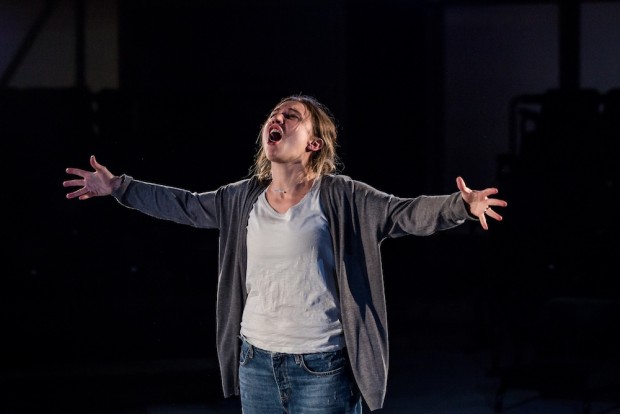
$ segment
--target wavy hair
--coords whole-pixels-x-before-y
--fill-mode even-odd
[[[300,94],[296,94],[284,98],[277,104],[272,112],[275,111],[285,103],[293,101],[302,103],[310,113],[313,132],[314,137],[322,139],[323,145],[321,149],[312,153],[309,162],[309,166],[311,171],[319,175],[334,173],[338,171],[341,166],[341,162],[336,152],[337,146],[337,127],[335,119],[331,112],[327,107],[312,96]],[[258,150],[254,158],[254,165],[249,172],[256,177],[262,182],[271,180],[271,163],[267,158],[262,143],[262,132],[269,121],[269,117],[262,126],[258,136]]]

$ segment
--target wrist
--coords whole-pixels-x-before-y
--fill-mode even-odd
[[[120,175],[122,176],[115,176],[112,180],[112,191],[116,191],[117,190],[121,187],[125,180],[125,175]]]

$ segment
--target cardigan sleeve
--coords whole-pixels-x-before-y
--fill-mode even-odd
[[[112,196],[121,204],[156,218],[167,220],[199,228],[219,228],[217,198],[224,187],[214,191],[198,193],[178,188],[136,180],[129,176],[124,176],[123,183],[120,188],[113,192]]]
[[[459,192],[446,195],[421,195],[414,198],[402,198],[378,190],[362,182],[353,181],[353,196],[355,201],[356,209],[359,213],[359,219],[364,225],[376,229],[378,240],[409,235],[423,236],[432,234],[438,231],[446,230],[462,224],[473,217],[469,215],[466,205]]]

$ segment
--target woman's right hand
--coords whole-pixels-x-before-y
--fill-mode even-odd
[[[94,155],[90,156],[90,164],[95,171],[88,171],[77,168],[67,168],[66,173],[82,177],[63,181],[63,187],[82,187],[66,195],[67,199],[79,198],[79,200],[85,200],[93,197],[110,195],[116,189],[120,187],[121,183],[121,177],[113,175],[106,167],[98,163]]]

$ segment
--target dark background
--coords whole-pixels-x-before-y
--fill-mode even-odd
[[[298,92],[314,95],[331,108],[339,122],[343,172],[390,193],[405,196],[456,191],[453,178],[443,176],[455,144],[445,138],[446,84],[445,58],[446,10],[450,7],[489,7],[490,2],[323,1],[271,2],[132,1],[118,4],[118,87],[91,91],[80,70],[80,43],[77,37],[76,83],[70,87],[11,88],[9,69],[5,69],[0,97],[0,133],[3,143],[6,269],[2,279],[1,298],[3,358],[0,363],[8,401],[25,393],[45,393],[53,382],[73,387],[101,377],[113,378],[118,390],[146,381],[182,381],[187,387],[173,398],[197,398],[205,378],[219,384],[215,362],[214,321],[218,233],[158,221],[119,206],[111,197],[82,202],[64,199],[64,167],[88,168],[88,155],[95,154],[114,174],[126,173],[140,179],[201,191],[246,177],[252,163],[259,126],[279,98]],[[397,344],[408,341],[411,347],[435,346],[443,340],[435,332],[440,328],[461,333],[458,348],[490,350],[496,357],[489,372],[511,366],[524,343],[537,343],[540,318],[548,302],[561,297],[607,304],[620,300],[615,265],[618,228],[618,141],[620,137],[620,75],[607,90],[581,87],[579,2],[520,2],[558,6],[558,82],[540,90],[524,91],[505,103],[509,130],[504,137],[506,151],[493,152],[484,162],[497,165],[490,177],[473,165],[464,178],[475,188],[499,186],[499,197],[510,201],[501,224],[490,219],[490,232],[483,232],[475,222],[430,237],[389,240],[382,245],[389,319],[396,357],[403,351]],[[596,332],[599,344],[618,334],[617,310],[596,318],[588,307],[586,326],[602,321]],[[480,145],[459,142],[464,165]],[[617,347],[604,356],[617,362]],[[168,398],[162,393],[144,399]],[[195,395],[187,384],[198,384]]]

